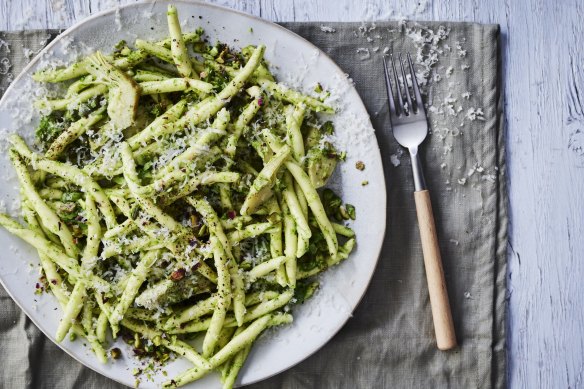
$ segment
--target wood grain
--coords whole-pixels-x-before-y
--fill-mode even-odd
[[[440,350],[450,350],[457,346],[457,343],[449,301],[444,274],[434,218],[429,191],[423,190],[414,192],[417,216],[423,252],[426,275],[428,286],[437,345]]]
[[[581,284],[584,277],[584,147],[584,30],[584,2],[580,0],[538,0],[528,1],[506,0],[455,0],[449,1],[369,0],[363,1],[339,0],[222,0],[213,2],[276,21],[351,21],[406,18],[424,20],[474,21],[501,24],[503,47],[503,71],[507,128],[507,149],[511,220],[509,243],[508,285],[509,295],[508,335],[509,363],[509,386],[513,388],[584,388],[584,338],[581,331],[584,320],[584,295]],[[134,0],[0,0],[0,29],[63,28],[92,13]]]

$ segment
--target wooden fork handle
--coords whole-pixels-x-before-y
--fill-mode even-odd
[[[433,214],[430,197],[428,190],[422,190],[414,192],[415,201],[422,245],[426,273],[432,312],[438,349],[443,350],[448,350],[454,348],[457,344],[452,317],[445,281]]]

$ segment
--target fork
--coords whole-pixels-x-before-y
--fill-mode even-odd
[[[421,240],[433,319],[437,343],[437,347],[441,350],[448,350],[454,348],[457,344],[446,286],[429,192],[426,186],[418,149],[428,134],[428,123],[418,84],[410,55],[406,54],[412,84],[413,96],[411,95],[401,54],[398,59],[402,74],[404,87],[400,88],[395,62],[391,53],[391,68],[394,77],[395,87],[393,87],[387,62],[384,55],[383,60],[390,115],[390,121],[394,136],[398,143],[409,150],[413,174],[415,191],[414,195]]]

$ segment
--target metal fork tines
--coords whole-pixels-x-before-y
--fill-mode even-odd
[[[391,124],[394,136],[401,146],[408,148],[411,157],[415,191],[414,195],[423,253],[433,318],[438,348],[442,350],[448,350],[454,348],[457,344],[446,287],[429,193],[427,189],[418,152],[418,148],[427,136],[428,130],[428,125],[424,107],[411,58],[408,53],[407,60],[411,82],[411,88],[409,88],[407,74],[401,54],[398,58],[402,81],[401,86],[393,55],[390,56],[391,64],[391,72],[385,58],[383,58]],[[390,74],[393,73],[393,83]]]
[[[413,93],[413,97],[408,85],[408,81],[401,54],[398,59],[401,70],[403,82],[403,87],[400,85],[393,55],[390,55],[391,64],[395,86],[393,87],[390,74],[385,57],[383,58],[389,105],[390,118],[394,136],[398,143],[409,150],[412,160],[415,190],[420,191],[426,189],[425,181],[418,155],[418,147],[426,137],[428,132],[428,128],[426,115],[421,95],[410,55],[407,53],[407,58]]]

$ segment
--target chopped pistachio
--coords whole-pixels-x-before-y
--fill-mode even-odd
[[[180,268],[174,271],[173,272],[170,277],[173,281],[179,281],[185,277],[186,271],[184,268]]]
[[[112,348],[110,351],[110,355],[112,359],[116,360],[120,358],[121,356],[121,351],[120,349],[116,347],[117,348]]]
[[[345,204],[345,208],[348,215],[349,215],[350,219],[355,220],[356,218],[356,213],[355,208],[353,205],[349,204]]]

